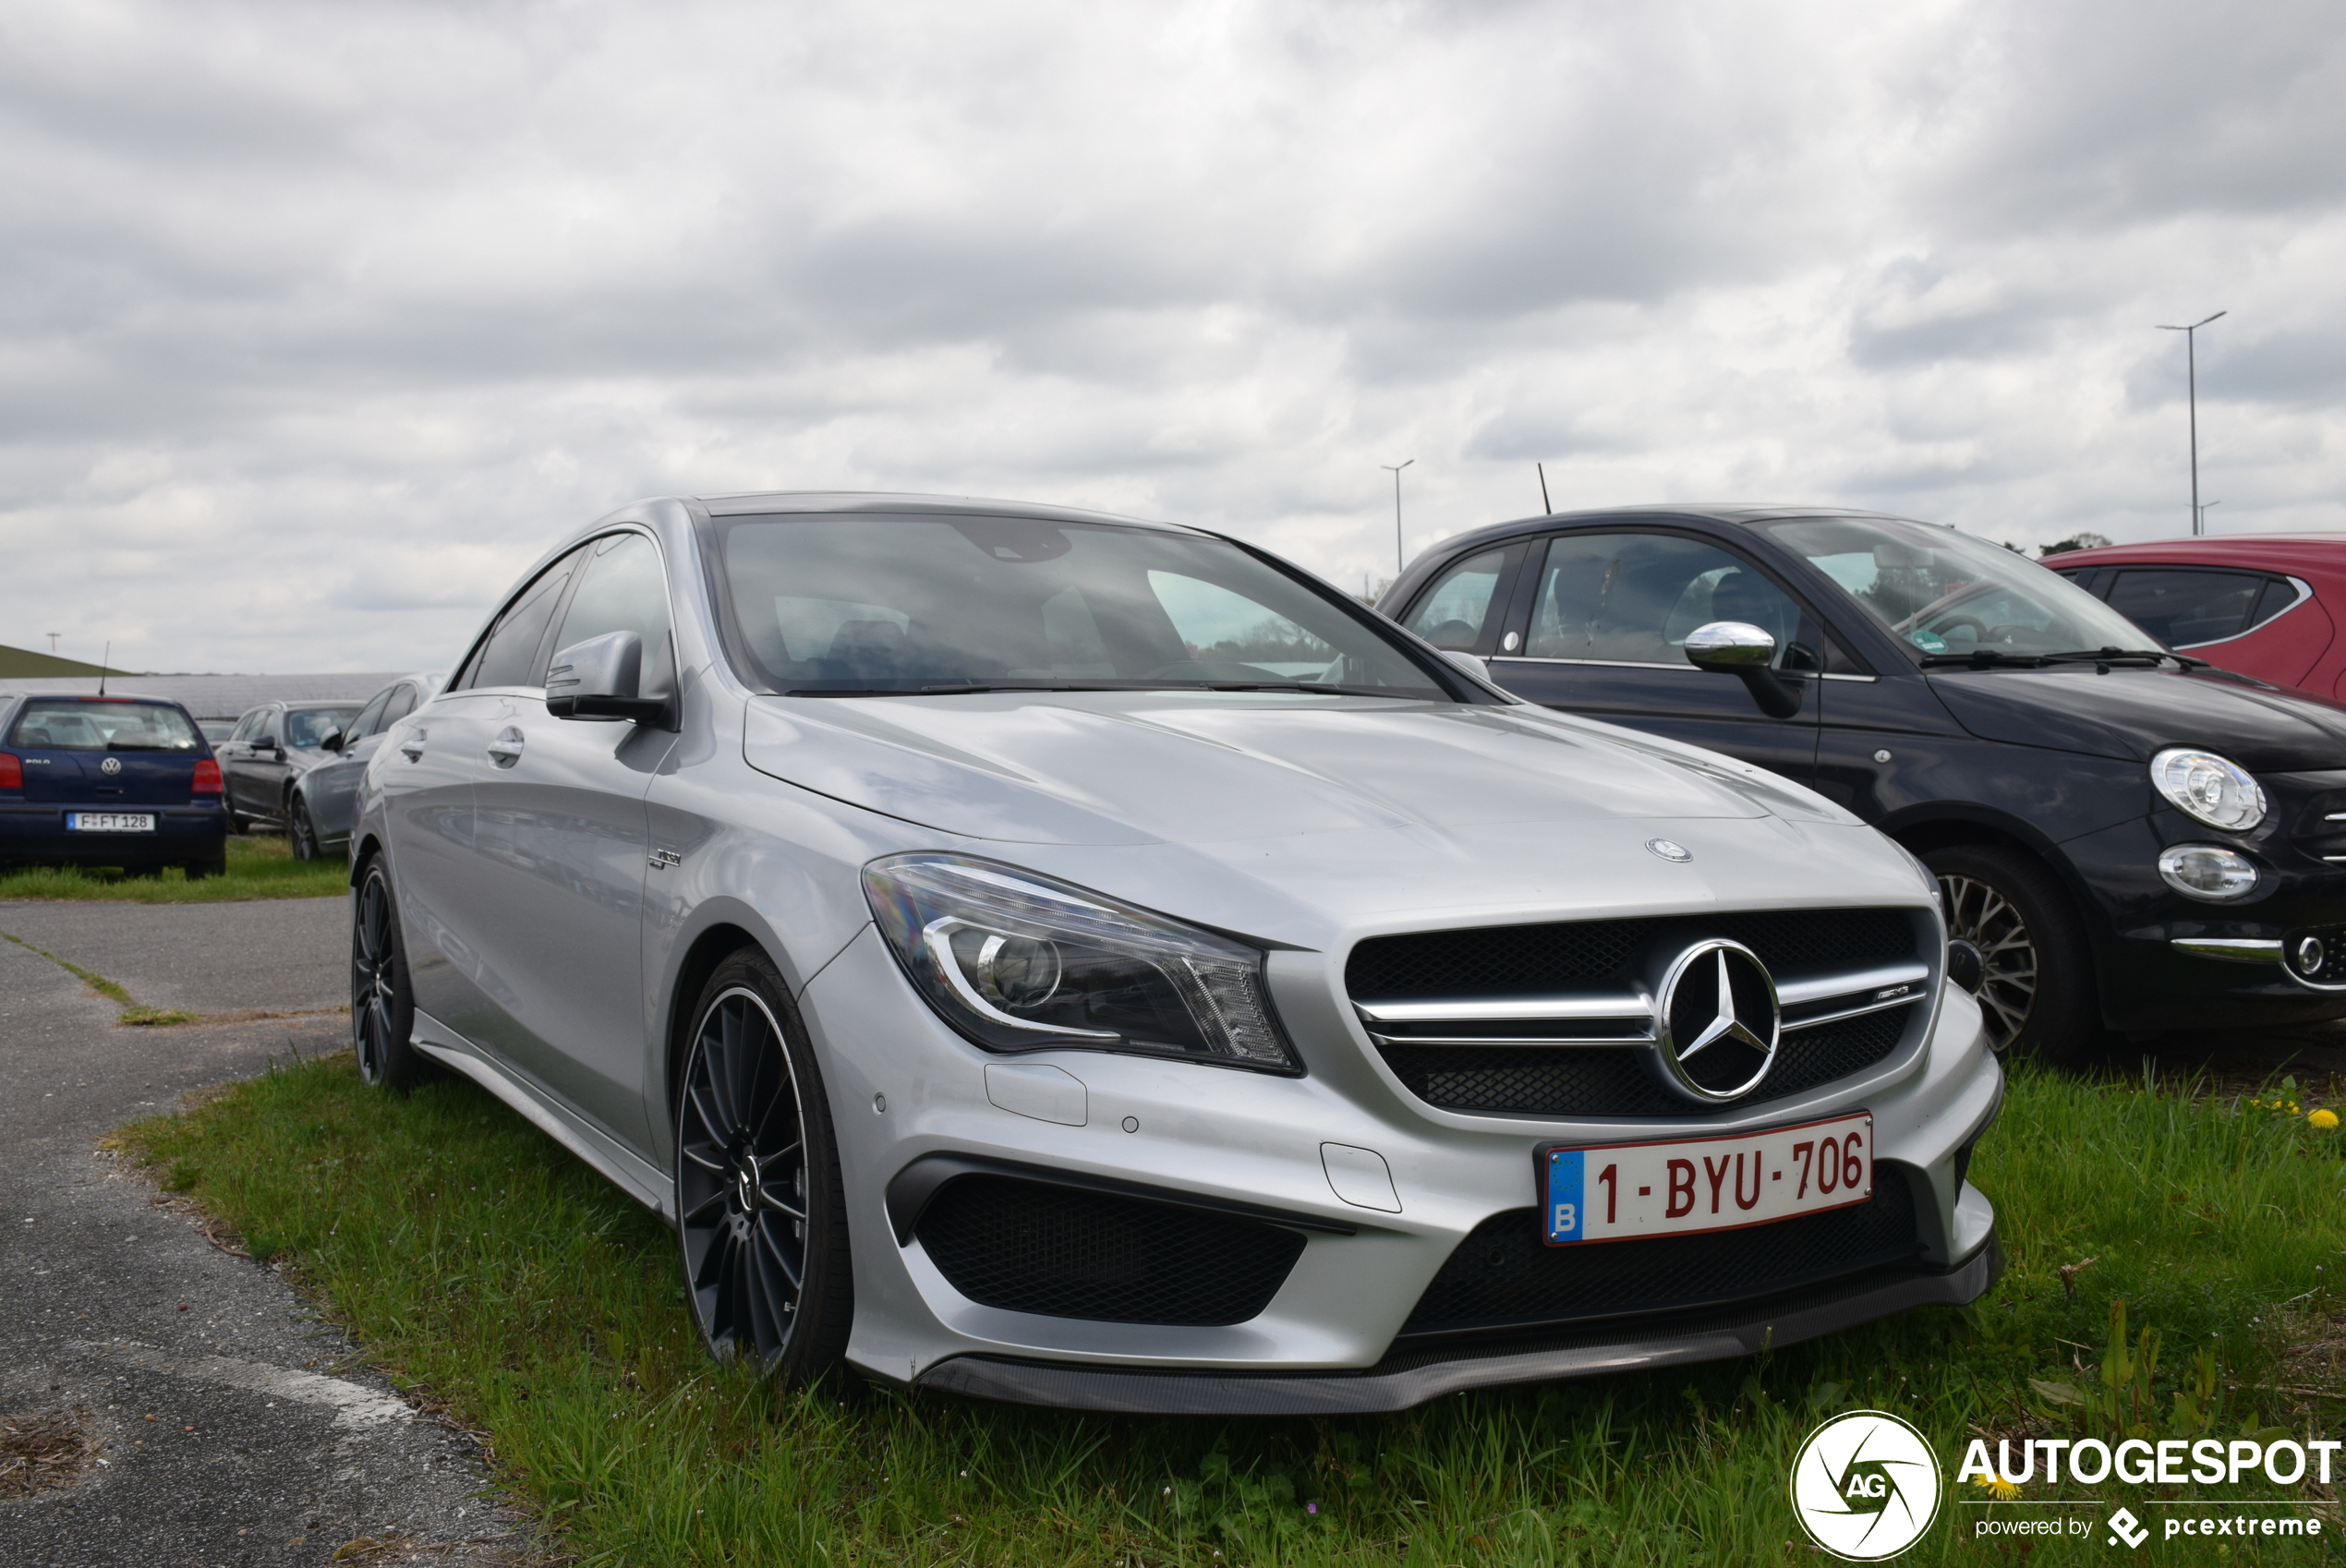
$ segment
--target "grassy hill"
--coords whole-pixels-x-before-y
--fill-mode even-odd
[[[101,667],[43,653],[0,645],[0,677],[95,677],[103,673]],[[113,674],[134,673],[114,669]]]

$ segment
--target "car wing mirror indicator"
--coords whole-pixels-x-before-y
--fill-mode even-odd
[[[1684,648],[1687,661],[1702,670],[1735,674],[1742,680],[1760,710],[1771,718],[1790,718],[1799,712],[1803,699],[1802,688],[1780,676],[1772,666],[1778,648],[1774,636],[1760,626],[1740,621],[1712,621],[1696,628],[1685,640]]]
[[[557,651],[550,667],[546,685],[548,712],[561,719],[622,718],[673,730],[672,698],[666,696],[642,694],[643,639],[637,632],[623,630],[602,634]]]

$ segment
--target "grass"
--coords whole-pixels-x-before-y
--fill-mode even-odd
[[[331,896],[345,891],[349,868],[342,859],[331,857],[306,862],[294,860],[288,840],[280,835],[251,834],[228,838],[225,875],[191,880],[176,866],[144,875],[131,875],[117,868],[34,867],[0,874],[0,899],[111,900],[151,904],[176,904]]]
[[[1822,1561],[1799,1535],[1784,1497],[1788,1463],[1805,1432],[1826,1413],[1862,1405],[1900,1411],[1931,1435],[1950,1475],[1967,1437],[2146,1430],[2154,1437],[2329,1427],[2346,1383],[2328,1351],[2346,1176],[2339,1139],[2282,1110],[2146,1080],[2083,1081],[2021,1068],[1973,1177],[1998,1202],[2010,1272],[1977,1308],[1925,1309],[1767,1357],[1653,1374],[1450,1397],[1410,1413],[1361,1418],[1150,1418],[1038,1411],[896,1393],[786,1395],[705,1357],[689,1325],[669,1232],[471,1083],[441,1081],[402,1101],[367,1090],[341,1056],[284,1066],[184,1114],[134,1124],[124,1142],[321,1298],[385,1369],[486,1436],[500,1477],[539,1513],[562,1550],[587,1562],[1184,1565],[1728,1564]],[[1974,1544],[1982,1491],[1964,1488],[1904,1562],[1974,1562],[1989,1549],[2050,1563],[2105,1560],[2100,1518],[2090,1537]],[[2258,1481],[2241,1488],[2082,1489],[2156,1519],[2150,1498],[2274,1496]],[[2244,1562],[2315,1562],[2338,1539],[2328,1506],[2321,1540],[2262,1538],[2233,1549]]]

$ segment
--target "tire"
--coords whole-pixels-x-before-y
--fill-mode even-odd
[[[320,848],[306,802],[296,795],[292,798],[287,813],[288,827],[293,858],[301,862],[311,862],[320,858]]]
[[[402,1095],[440,1076],[440,1067],[413,1045],[414,1001],[394,897],[387,869],[379,856],[364,871],[353,906],[352,951],[352,1010],[354,1043],[362,1077],[368,1084]]]
[[[2092,1055],[2104,1040],[2091,950],[2071,900],[2049,869],[2027,853],[1997,844],[1960,844],[1929,851],[1920,857],[1938,880],[1950,938],[1950,973],[1978,999],[1990,1043],[1998,1052],[2031,1055],[2054,1065],[2074,1065]],[[1963,950],[1966,944],[1978,959],[1975,966]]]
[[[226,871],[226,851],[224,843],[218,849],[205,856],[185,862],[184,873],[188,880],[199,880],[210,877],[224,875]]]
[[[755,1358],[783,1386],[807,1386],[841,1374],[853,1307],[850,1241],[837,1146],[817,1065],[779,972],[761,951],[747,947],[720,962],[695,1004],[685,1065],[678,1080],[675,1150],[677,1228],[690,1311],[705,1345],[717,1359]]]
[[[236,836],[245,836],[248,832],[250,824],[248,818],[232,808],[227,814],[227,829],[230,834]]]

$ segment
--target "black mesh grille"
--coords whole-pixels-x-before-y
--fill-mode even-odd
[[[1754,912],[1491,927],[1375,937],[1357,945],[1347,965],[1347,987],[1354,1000],[1504,996],[1572,988],[1630,978],[1633,967],[1653,946],[1673,935],[1725,937],[1748,947],[1778,978],[1819,971],[1855,969],[1916,956],[1915,920],[1903,909]]]
[[[1541,1116],[1681,1116],[1739,1108],[1792,1095],[1848,1075],[1885,1059],[1896,1047],[1918,1004],[1784,1034],[1774,1067],[1758,1091],[1720,1107],[1697,1105],[1658,1086],[1649,1075],[1634,1047],[1476,1047],[1392,1045],[1380,1048],[1384,1058],[1413,1095],[1432,1105],[1457,1111]]]
[[[1259,1315],[1281,1285],[1305,1244],[1302,1236],[1268,1224],[1136,1199],[1087,1192],[1006,1176],[969,1176],[947,1184],[921,1216],[916,1234],[928,1256],[957,1291],[984,1306],[1057,1317],[1147,1324],[1208,1326],[1240,1323]]]
[[[1873,1198],[1868,1203],[1740,1230],[1555,1248],[1545,1246],[1534,1207],[1506,1212],[1488,1218],[1460,1243],[1422,1296],[1401,1333],[1408,1337],[1569,1322],[1614,1316],[1729,1304],[1912,1259],[1920,1251],[1910,1189],[1902,1169],[1883,1163],[1875,1166]]]

